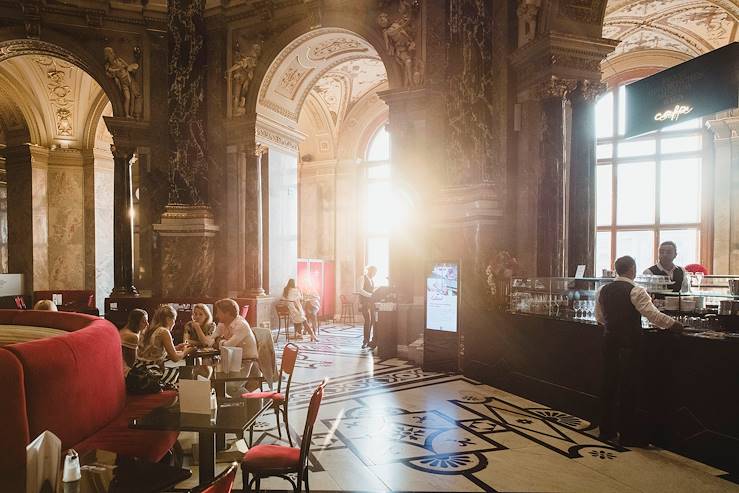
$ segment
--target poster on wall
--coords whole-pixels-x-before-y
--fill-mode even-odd
[[[426,279],[426,329],[450,332],[457,332],[458,321],[459,265],[455,263],[433,263],[430,275]]]

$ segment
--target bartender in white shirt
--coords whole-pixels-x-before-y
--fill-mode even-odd
[[[650,296],[644,288],[635,284],[636,264],[632,257],[626,256],[616,259],[615,268],[618,276],[614,281],[603,286],[598,292],[595,313],[597,322],[605,327],[603,351],[603,385],[601,398],[602,410],[600,425],[600,438],[607,441],[615,441],[619,433],[621,445],[628,446],[643,446],[648,444],[648,438],[637,420],[636,414],[639,377],[641,337],[642,333],[642,316],[658,327],[678,331],[682,328],[681,324],[657,309],[653,303]]]
[[[658,262],[643,272],[644,275],[656,275],[668,277],[671,282],[670,289],[674,292],[689,292],[689,276],[683,268],[674,264],[674,260],[677,256],[676,244],[671,241],[665,241],[660,244],[658,254]]]

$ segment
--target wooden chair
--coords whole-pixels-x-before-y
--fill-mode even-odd
[[[347,298],[344,294],[340,295],[341,306],[341,310],[340,323],[352,326],[354,325],[355,314],[354,309],[354,303]]]
[[[210,483],[206,485],[202,485],[191,490],[190,493],[231,493],[238,468],[238,463],[234,462]]]
[[[265,477],[276,476],[285,479],[291,483],[295,492],[302,492],[302,483],[305,482],[305,490],[309,492],[308,472],[308,458],[314,425],[318,414],[324,390],[328,381],[326,377],[314,391],[310,401],[300,448],[289,447],[278,445],[261,444],[250,448],[246,453],[242,462],[243,491],[251,491],[251,482],[255,483],[258,492],[260,488],[260,480]],[[291,473],[297,473],[297,478],[295,482],[287,475]],[[249,475],[253,475],[253,479],[249,479]]]
[[[280,369],[278,376],[278,383],[276,391],[256,391],[243,394],[241,397],[245,399],[270,399],[272,403],[272,407],[275,413],[278,435],[281,439],[280,418],[280,412],[283,416],[288,440],[292,448],[292,440],[289,426],[288,415],[288,405],[290,388],[296,361],[299,350],[298,346],[292,343],[289,343],[284,346],[282,354]],[[249,430],[249,447],[253,442],[253,424]],[[287,374],[287,379],[284,393],[282,392],[283,374]]]
[[[285,326],[285,332],[286,342],[290,343],[289,342],[290,315],[289,310],[286,304],[281,302],[275,303],[275,309],[277,313],[278,319],[278,333],[275,342],[279,342],[280,332],[281,333],[283,322]]]

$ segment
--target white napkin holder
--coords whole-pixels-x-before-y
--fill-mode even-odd
[[[220,350],[221,352],[221,363],[222,371],[227,373],[230,372],[240,372],[242,365],[243,348],[239,347],[224,347],[222,346]]]
[[[27,453],[26,462],[26,493],[39,493],[44,483],[47,481],[51,484],[53,491],[58,491],[59,477],[61,458],[61,442],[59,438],[51,432],[47,430],[34,439],[26,448]]]
[[[211,412],[211,382],[199,376],[197,380],[180,379],[178,385],[180,408],[180,413],[195,414],[205,414],[209,415]]]
[[[81,471],[79,457],[77,453],[74,449],[70,449],[65,457],[65,461],[64,465],[62,482],[71,482],[78,481],[81,477]]]

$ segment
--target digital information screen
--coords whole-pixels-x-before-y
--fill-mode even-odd
[[[432,268],[431,274],[426,278],[426,328],[432,330],[438,330],[450,332],[456,332],[458,323],[458,299],[459,265],[455,263],[435,263]]]

